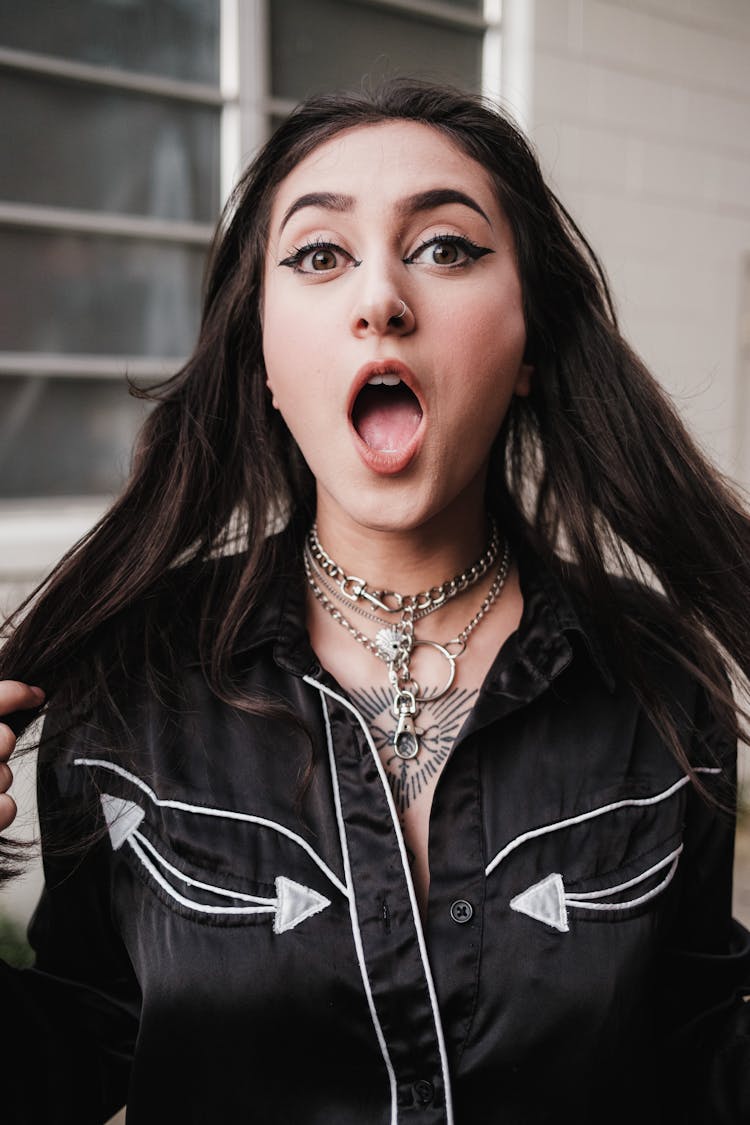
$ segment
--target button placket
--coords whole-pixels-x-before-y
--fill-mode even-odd
[[[420,949],[421,924],[409,892],[408,869],[397,819],[389,807],[387,781],[379,777],[372,753],[359,754],[361,736],[347,711],[333,705],[327,713],[330,759],[340,797],[344,837],[350,865],[351,889],[355,894],[356,922],[364,965],[378,1021],[385,1036],[385,1047],[398,1091],[397,1100],[402,1113],[419,1112],[420,1120],[438,1125],[452,1125],[450,1101],[444,1094],[445,1079],[417,1078],[419,1074],[445,1075],[439,1008],[430,995],[429,962]],[[336,749],[357,745],[356,757]],[[382,826],[391,822],[392,832],[385,833]],[[404,1010],[408,1011],[408,1023],[404,1026]]]

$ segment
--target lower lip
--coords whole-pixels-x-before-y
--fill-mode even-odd
[[[403,472],[411,463],[417,455],[422,445],[425,429],[425,420],[423,415],[416,430],[407,445],[402,449],[393,452],[373,449],[363,440],[350,420],[350,428],[357,451],[361,459],[367,468],[379,475],[390,476]]]

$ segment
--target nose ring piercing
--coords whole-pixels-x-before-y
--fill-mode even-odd
[[[407,306],[405,301],[401,298],[401,308],[399,312],[394,315],[394,319],[402,320],[405,315],[407,310]]]

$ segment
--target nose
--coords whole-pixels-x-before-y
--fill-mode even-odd
[[[405,298],[400,295],[396,286],[390,283],[360,295],[352,312],[352,329],[355,335],[362,337],[370,335],[390,335],[401,336],[409,334],[414,330],[416,322],[414,313]]]

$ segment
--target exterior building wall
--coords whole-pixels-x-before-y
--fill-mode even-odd
[[[744,489],[750,485],[750,6],[743,0],[536,0],[531,132],[547,176],[605,264],[624,333],[671,396],[701,444]],[[750,811],[744,811],[738,836],[735,903],[738,915],[750,925]],[[746,747],[739,752],[746,807],[750,802],[750,753]]]
[[[701,441],[729,473],[750,484],[749,401],[741,370],[740,340],[744,278],[750,243],[750,4],[739,0],[536,0],[533,137],[550,178],[606,265],[626,335],[669,392]]]

